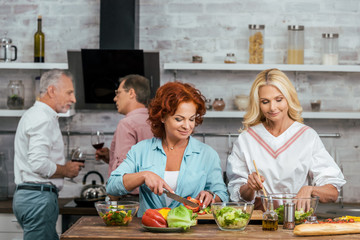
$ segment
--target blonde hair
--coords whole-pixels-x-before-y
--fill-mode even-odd
[[[277,69],[269,69],[265,70],[258,74],[255,80],[252,85],[249,97],[249,105],[246,114],[244,115],[244,119],[243,124],[244,128],[239,130],[242,131],[246,130],[250,127],[266,121],[265,117],[260,109],[259,91],[260,87],[267,85],[276,87],[282,94],[286,98],[288,105],[288,116],[293,120],[298,122],[303,123],[303,119],[301,116],[302,110],[303,110],[298,99],[297,93],[293,85],[286,75],[281,71]]]

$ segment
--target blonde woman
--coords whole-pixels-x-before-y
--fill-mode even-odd
[[[302,110],[294,87],[286,75],[278,69],[269,69],[258,74],[251,88],[249,106],[244,118],[242,131],[235,143],[231,154],[228,159],[227,174],[229,181],[228,188],[232,202],[242,199],[248,201],[255,201],[256,208],[260,209],[261,203],[258,197],[263,194],[259,191],[264,187],[267,193],[297,193],[298,197],[318,196],[321,202],[328,202],[335,201],[341,188],[346,182],[340,169],[326,150],[317,133],[311,128],[303,124],[303,120],[301,116]],[[253,161],[255,159],[261,178],[257,177]]]

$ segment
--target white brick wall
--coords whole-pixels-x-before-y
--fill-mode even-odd
[[[241,63],[247,63],[247,54],[248,24],[265,24],[265,63],[285,63],[287,43],[287,25],[305,25],[305,64],[320,64],[321,32],[339,32],[340,64],[359,64],[360,42],[360,0],[316,0],[260,0],[256,1],[246,0],[173,0],[169,1],[157,0],[140,1],[140,48],[146,50],[160,50],[161,66],[167,62],[191,62],[191,55],[200,54],[206,62],[223,62],[226,52],[234,52]],[[33,61],[33,35],[36,30],[36,15],[43,15],[43,30],[46,35],[46,62],[66,62],[66,49],[99,48],[99,16],[100,0],[82,0],[64,1],[16,0],[0,2],[0,38],[6,32],[18,49],[18,62],[29,62]],[[353,111],[360,111],[360,96],[359,73],[299,73],[296,79],[294,72],[287,72],[288,76],[292,79],[297,88],[300,100],[305,110],[309,110],[309,101],[314,98],[322,99],[322,110]],[[339,139],[323,139],[328,150],[339,148],[339,156],[348,182],[344,189],[345,201],[360,202],[357,172],[359,168],[359,147],[360,120],[308,120],[305,122],[319,132],[328,133],[339,133],[343,136]],[[226,102],[226,109],[233,109],[233,97],[239,94],[247,94],[256,72],[216,71],[178,71],[178,80],[195,84],[208,98],[223,97]],[[87,130],[100,125],[107,126],[105,131],[114,131],[118,120],[117,115],[111,112],[91,113],[85,111],[68,120],[61,119],[62,126],[68,124],[72,130]],[[22,79],[26,88],[26,107],[31,106],[34,99],[33,92],[34,78],[41,72],[28,70],[15,71],[11,70],[0,70],[0,108],[6,108],[6,88],[10,79]],[[206,119],[197,132],[235,133],[241,125],[241,119],[228,119],[222,120]],[[212,137],[205,140],[219,152],[224,168],[228,145],[227,137]],[[13,136],[0,135],[0,143],[3,149],[12,149]],[[87,146],[88,138],[75,136],[71,140],[70,146],[78,144]],[[0,117],[1,130],[15,129],[14,124]],[[161,82],[173,81],[172,71],[161,71]],[[61,195],[66,196],[74,194],[74,188],[68,187]],[[12,165],[11,158],[8,165]]]

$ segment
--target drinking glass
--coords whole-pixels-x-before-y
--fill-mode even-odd
[[[94,148],[98,150],[99,149],[101,149],[104,145],[105,137],[103,132],[101,131],[93,131],[91,134],[91,143]]]
[[[71,155],[71,157],[70,161],[74,162],[78,162],[85,163],[86,157],[86,152],[78,147],[78,148],[75,149]],[[75,183],[76,183],[73,178],[70,178],[69,181]]]
[[[85,163],[86,157],[86,153],[82,149],[78,148],[73,152],[71,159],[72,162],[78,162]]]

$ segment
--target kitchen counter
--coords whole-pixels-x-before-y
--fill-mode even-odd
[[[97,211],[96,211],[95,207],[76,207],[75,203],[72,204],[73,200],[72,198],[60,198],[59,200],[58,198],[59,210],[59,214],[70,215],[97,215]],[[0,213],[13,213],[12,207],[12,203],[13,199],[11,198],[7,200],[0,201]]]
[[[141,218],[134,218],[132,222],[127,226],[106,226],[100,217],[96,216],[86,216],[81,218],[69,229],[61,235],[60,240],[85,240],[100,239],[104,240],[109,239],[160,239],[222,239],[248,239],[252,238],[257,239],[299,239],[299,237],[294,235],[292,231],[282,229],[282,225],[280,225],[278,231],[271,232],[267,231],[262,231],[262,225],[248,225],[244,231],[221,231],[215,223],[201,223],[191,228],[188,232],[178,233],[154,233],[146,231],[145,229],[141,227]],[[360,239],[360,234],[349,234],[347,235],[332,235],[330,239]],[[310,237],[300,237],[307,239],[329,239],[329,236],[312,236]]]

